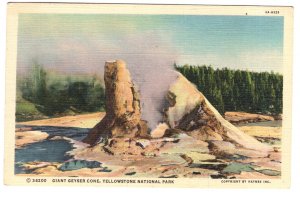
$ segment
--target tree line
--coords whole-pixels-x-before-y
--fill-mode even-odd
[[[283,82],[283,76],[280,74],[272,72],[256,72],[241,70],[234,70],[226,68],[218,69],[214,69],[210,66],[201,66],[187,65],[181,66],[174,63],[174,67],[188,79],[197,86],[197,89],[203,93],[207,98],[216,108],[219,112],[223,113],[227,111],[241,111],[253,113],[278,114],[282,113],[283,99],[282,100]]]
[[[271,72],[253,72],[241,70],[234,70],[226,68],[218,69],[214,69],[210,66],[202,66],[186,65],[182,66],[174,64],[174,67],[195,85],[207,98],[216,108],[219,112],[223,113],[227,111],[241,111],[253,113],[276,114],[282,113],[282,109],[283,103],[282,99],[283,83],[283,76],[279,74]],[[84,78],[75,78],[71,76],[63,75],[59,78],[56,73],[51,75],[51,72],[44,69],[42,65],[35,63],[32,67],[30,74],[26,77],[19,81],[18,87],[20,87],[22,98],[34,104],[36,109],[42,113],[48,116],[58,115],[70,110],[76,113],[101,111],[105,111],[105,93],[103,85],[97,77],[88,76]]]
[[[58,78],[56,74],[52,75],[44,69],[42,65],[35,63],[32,67],[30,75],[21,80],[19,86],[22,94],[22,98],[27,100],[34,104],[37,109],[42,113],[48,116],[58,115],[67,111],[70,110],[76,113],[85,112],[103,111],[104,107],[105,97],[104,88],[96,77],[88,77],[80,79],[65,75]]]

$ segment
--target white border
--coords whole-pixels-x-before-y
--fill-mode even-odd
[[[66,195],[78,196],[89,195],[110,195],[115,194],[124,196],[126,194],[131,196],[135,194],[146,196],[160,195],[163,196],[187,196],[196,195],[211,196],[215,193],[215,196],[233,195],[254,196],[252,195],[267,196],[281,196],[285,195],[290,196],[299,194],[300,186],[299,187],[300,166],[299,162],[300,154],[299,155],[300,147],[300,127],[298,123],[299,115],[300,112],[299,103],[300,98],[297,89],[297,84],[299,84],[300,77],[299,66],[299,54],[299,40],[297,35],[300,35],[299,29],[299,25],[295,25],[294,42],[294,49],[295,53],[294,57],[293,78],[293,123],[292,146],[292,180],[291,189],[287,190],[237,190],[218,189],[217,191],[213,191],[210,189],[194,190],[188,189],[159,189],[123,188],[115,189],[117,188],[103,189],[99,190],[96,188],[88,188],[88,190],[83,188],[57,188],[53,189],[48,187],[47,192],[44,191],[45,187],[32,187],[28,188],[20,187],[3,187],[3,181],[1,181],[1,195],[8,197],[8,192],[12,192],[17,195],[24,196],[44,195],[42,196],[59,196],[59,193]],[[162,2],[157,0],[131,1],[108,1],[103,0],[102,3],[107,3],[111,2],[116,3],[153,3],[180,4],[184,3],[193,4],[213,4],[230,5],[234,4],[239,5],[291,5],[295,7],[294,18],[294,24],[299,24],[299,14],[298,9],[300,9],[298,1],[274,1],[268,0],[234,1],[224,1],[220,0],[204,1],[199,0],[197,1],[180,1],[176,0],[172,1],[166,0]],[[2,79],[1,88],[1,101],[0,99],[2,114],[1,112],[0,124],[4,126],[4,93],[5,85],[4,81],[5,69],[5,32],[2,28],[0,32],[1,36],[0,40],[1,42],[1,62],[0,79]],[[3,0],[1,4],[0,16],[1,20],[1,26],[5,28],[6,18],[6,6],[7,0]],[[0,157],[3,157],[3,144],[5,143],[0,143],[1,150]],[[3,170],[3,160],[2,158],[0,166]],[[2,142],[3,142],[3,131],[1,135]],[[88,1],[95,3],[100,1]],[[80,2],[82,1],[77,1],[73,0],[73,2]],[[14,1],[17,2],[26,2],[24,1]],[[40,1],[30,1],[33,2],[42,2]],[[72,2],[67,0],[63,2]],[[9,197],[13,195],[9,193]],[[51,1],[54,2],[61,2],[59,1]]]

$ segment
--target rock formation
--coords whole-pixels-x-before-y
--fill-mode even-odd
[[[106,91],[106,115],[89,133],[83,142],[93,145],[105,138],[116,138],[120,137],[127,138],[159,138],[180,133],[184,133],[198,140],[205,141],[227,141],[232,143],[236,146],[254,150],[271,151],[270,147],[257,141],[256,139],[246,134],[224,119],[197,88],[182,75],[178,72],[178,77],[174,83],[170,84],[169,92],[165,96],[168,101],[169,106],[162,110],[164,113],[164,120],[158,124],[156,128],[150,131],[147,126],[147,120],[142,120],[141,115],[142,111],[139,97],[139,93],[133,83],[124,61],[118,60],[116,61],[106,62],[104,75]]]
[[[170,86],[169,97],[170,103],[175,103],[172,107],[172,104],[166,112],[167,120],[171,128],[179,129],[194,137],[204,141],[215,140],[222,140],[229,141],[245,148],[264,151],[271,151],[270,147],[261,143],[254,138],[246,134],[224,119],[220,114],[210,103],[201,92],[199,92],[195,86],[179,73],[176,82]]]
[[[105,82],[106,106],[106,114],[104,118],[90,131],[88,135],[83,141],[84,142],[92,145],[96,143],[100,140],[104,138],[115,137],[134,137],[141,136],[146,137],[147,127],[146,122],[141,120],[141,113],[139,95],[131,79],[129,71],[127,70],[125,62],[118,60],[111,62],[106,62],[105,67],[105,71],[104,78]]]

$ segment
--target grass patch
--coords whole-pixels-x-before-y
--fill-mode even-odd
[[[47,118],[47,116],[38,111],[34,104],[24,99],[23,99],[16,101],[16,120],[17,122],[26,121],[32,120],[41,119]]]

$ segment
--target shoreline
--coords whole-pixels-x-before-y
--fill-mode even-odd
[[[16,122],[16,125],[29,126],[45,126],[64,127],[70,127],[87,128],[91,128],[95,125],[104,117],[105,113],[106,112],[97,112],[95,113],[84,114],[74,115],[64,116],[60,117],[43,119],[39,120],[35,120],[23,122]]]
[[[24,176],[29,174],[35,176],[73,176],[122,177],[126,176],[135,177],[167,177],[212,178],[222,177],[231,178],[245,178],[249,176],[267,178],[280,178],[281,174],[280,168],[281,156],[281,127],[249,126],[241,126],[235,125],[244,132],[275,148],[274,151],[267,153],[271,156],[266,156],[265,153],[235,147],[232,143],[210,142],[214,147],[214,153],[208,150],[209,143],[200,140],[196,140],[187,135],[182,134],[174,138],[163,138],[160,140],[144,140],[140,139],[132,140],[115,138],[111,140],[112,147],[103,147],[103,143],[93,147],[89,147],[85,144],[68,137],[60,136],[52,137],[48,140],[65,140],[72,145],[72,149],[65,153],[73,157],[70,161],[56,162],[49,162],[45,161],[37,162],[32,161],[23,163],[22,167],[29,172],[17,174],[19,176]],[[65,127],[92,128],[104,117],[105,113],[95,113],[54,118],[15,123],[21,127],[16,129],[16,138],[19,133],[24,135],[37,125],[39,132],[43,132],[43,127]],[[244,168],[251,169],[250,171],[243,171]],[[94,166],[93,162],[97,164],[102,163],[98,166]],[[223,158],[223,154],[231,156]],[[72,165],[75,169],[67,169]],[[233,156],[237,160],[230,160]],[[267,171],[262,171],[262,169],[267,169]]]
[[[57,117],[53,117],[42,119],[17,122],[16,121],[16,125],[24,125],[29,126],[27,125],[44,126],[63,126],[70,127],[68,126],[83,128],[91,128],[95,125],[105,116],[105,112],[92,112],[94,113],[77,114],[73,115],[69,115]],[[251,113],[236,111],[237,112],[231,111],[227,111],[223,116],[226,120],[235,125],[238,126],[241,124],[253,123],[260,122],[266,122],[271,121],[282,120],[282,119],[281,115],[267,115],[261,114]],[[82,120],[79,124],[78,120]]]

